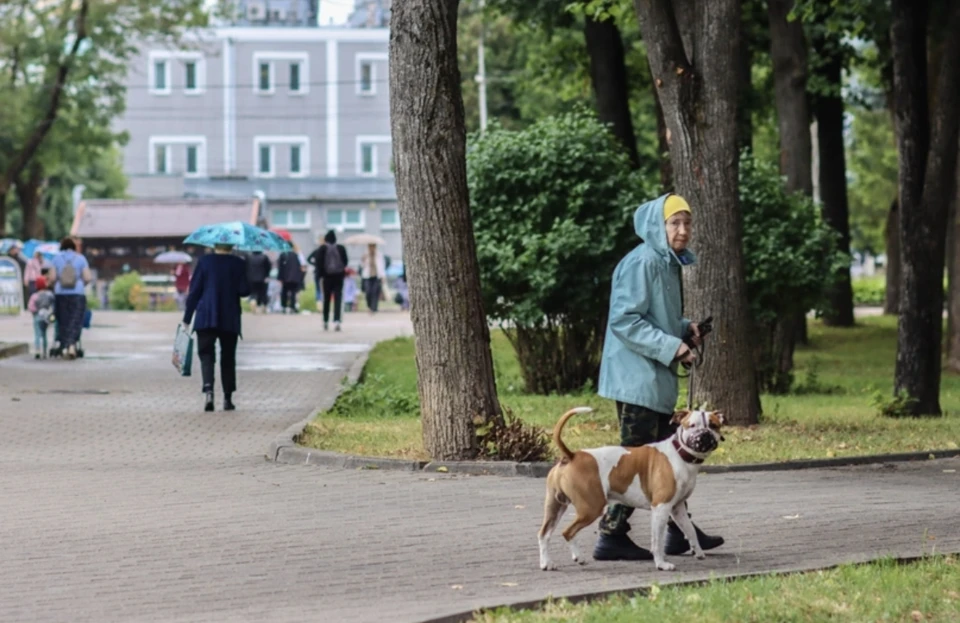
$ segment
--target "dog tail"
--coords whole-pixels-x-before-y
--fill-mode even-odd
[[[564,443],[561,438],[561,432],[567,421],[575,414],[592,412],[592,408],[588,407],[577,407],[570,410],[563,414],[554,429],[553,434],[553,439],[554,443],[561,452],[566,460],[572,460],[574,454]]]

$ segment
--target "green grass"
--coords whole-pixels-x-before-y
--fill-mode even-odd
[[[825,571],[779,576],[767,576],[741,580],[714,580],[704,585],[653,587],[645,594],[621,595],[591,603],[571,604],[565,601],[550,602],[541,610],[513,611],[502,609],[476,615],[474,623],[537,623],[560,622],[595,623],[633,623],[639,621],[695,621],[699,623],[751,622],[766,623],[901,621],[950,622],[960,620],[960,561],[955,557],[929,557],[913,564],[902,564],[889,560],[863,565],[848,565]]]
[[[944,372],[941,389],[941,404],[947,415],[941,418],[897,419],[879,417],[875,399],[891,397],[896,344],[896,318],[886,317],[863,319],[858,327],[850,329],[827,328],[818,323],[811,323],[811,345],[799,349],[796,355],[798,393],[785,396],[762,396],[764,413],[760,426],[725,428],[726,440],[710,459],[712,464],[735,464],[957,448],[960,441],[960,377]],[[300,443],[317,448],[361,455],[429,459],[422,448],[418,413],[413,342],[407,337],[378,344],[370,355],[364,381],[345,393],[331,412],[322,413],[305,431]],[[573,406],[588,405],[596,411],[576,417],[565,428],[564,439],[572,449],[619,443],[614,404],[590,392],[561,396],[524,395],[520,370],[509,344],[500,332],[493,332],[492,344],[501,404],[522,419],[550,431],[561,413]]]

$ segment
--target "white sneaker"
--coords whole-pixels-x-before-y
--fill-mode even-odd
[[[340,332],[341,330],[341,322],[340,324],[339,322],[335,324],[335,330],[336,332]]]

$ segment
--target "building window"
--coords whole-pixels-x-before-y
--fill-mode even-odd
[[[364,223],[363,214],[362,210],[327,210],[327,226],[331,228],[340,227],[346,229],[364,229]]]
[[[185,63],[185,90],[190,91],[198,91],[197,74],[197,63],[194,61],[189,61]]]
[[[295,62],[290,64],[290,74],[289,87],[291,92],[297,93],[301,92],[301,64]]]
[[[303,209],[292,209],[288,210],[273,210],[272,215],[271,224],[276,227],[281,227],[293,229],[308,229],[310,226],[310,220],[308,211]]]
[[[359,76],[359,93],[364,94],[374,94],[374,72],[372,62],[366,61],[360,63]]]
[[[301,145],[294,145],[290,147],[290,174],[299,174],[302,172],[301,157]]]
[[[269,62],[260,62],[258,70],[258,90],[263,93],[268,93],[273,92],[271,65]]]
[[[261,145],[258,150],[258,170],[261,175],[273,175],[272,151],[272,147],[268,145]]]
[[[169,145],[155,145],[154,150],[154,155],[153,172],[157,174],[165,174],[169,173]]]
[[[363,174],[371,175],[375,174],[375,146],[371,144],[361,144],[361,164],[360,172]]]
[[[186,167],[185,172],[188,174],[199,174],[198,163],[198,147],[195,145],[188,145],[186,148]]]
[[[153,62],[153,72],[152,89],[156,92],[167,92],[169,91],[167,71],[168,66],[167,61],[163,60]]]
[[[381,229],[398,229],[400,225],[398,210],[396,209],[381,209]]]

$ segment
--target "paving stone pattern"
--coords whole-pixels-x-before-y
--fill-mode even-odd
[[[374,341],[411,331],[402,314],[349,315],[344,333],[322,333],[317,316],[244,317],[246,338],[241,344],[237,413],[202,413],[198,378],[178,379],[169,362],[175,315],[97,312],[94,328],[84,335],[88,358],[74,362],[40,361],[19,357],[0,361],[0,621],[315,621],[332,622],[419,621],[480,606],[711,576],[810,568],[886,555],[913,556],[932,551],[960,551],[959,459],[824,470],[703,476],[690,506],[699,525],[727,536],[728,544],[702,562],[680,556],[676,573],[654,572],[651,563],[593,563],[581,568],[570,562],[559,535],[551,548],[562,569],[548,574],[537,569],[536,533],[541,519],[543,480],[329,469],[271,464],[262,458],[271,439],[333,393],[354,359]],[[28,319],[0,319],[0,341],[30,338]],[[642,541],[648,537],[647,512],[636,513],[634,534]],[[596,527],[580,534],[582,548],[592,547]]]

